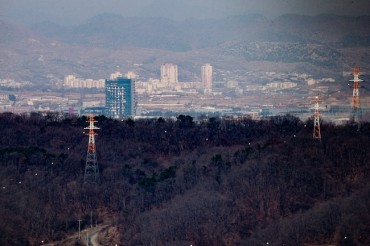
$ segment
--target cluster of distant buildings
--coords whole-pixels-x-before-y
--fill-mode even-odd
[[[105,80],[103,79],[96,80],[90,79],[82,79],[78,78],[73,75],[69,75],[64,78],[64,82],[63,85],[67,87],[74,88],[104,88],[105,86]]]
[[[138,82],[136,85],[136,90],[138,94],[148,94],[146,95],[155,94],[159,94],[175,92],[177,93],[194,94],[202,93],[206,95],[211,95],[212,93],[213,76],[212,67],[210,64],[206,64],[201,67],[201,72],[202,82],[179,82],[178,77],[178,68],[176,64],[163,64],[161,67],[161,75],[160,79],[151,79],[145,82]]]
[[[196,82],[186,82],[192,84],[187,84],[183,82],[179,83],[178,76],[178,66],[175,64],[168,63],[161,65],[161,75],[160,80],[155,79],[151,79],[146,82],[140,82],[139,87],[139,91],[143,90],[147,93],[151,93],[158,88],[167,88],[175,90],[179,88],[186,88],[203,89],[204,94],[208,94],[208,95],[212,93],[213,76],[213,72],[211,64],[206,64],[201,67],[201,73],[202,83]],[[63,86],[73,88],[105,88],[106,80],[102,79],[97,80],[91,79],[84,79],[78,78],[73,75],[68,75],[64,77]],[[131,79],[136,79],[138,75],[133,72],[129,72],[124,75],[119,72],[115,72],[110,75],[110,80],[118,78],[123,77]]]
[[[161,65],[161,76],[160,83],[165,84],[169,85],[178,83],[178,68],[176,64],[165,64]],[[210,64],[206,64],[201,67],[201,71],[202,85],[204,89],[204,94],[209,94],[212,92],[213,72],[212,67]]]
[[[327,94],[329,90],[328,82],[336,82],[331,78],[315,79],[308,74],[267,72],[254,72],[250,71],[245,73],[246,78],[256,79],[259,83],[239,82],[237,77],[233,77],[229,71],[219,71],[217,76],[226,78],[218,81],[213,81],[213,67],[209,64],[202,65],[199,70],[200,76],[189,82],[179,81],[178,65],[170,63],[160,65],[160,78],[150,78],[146,81],[140,81],[139,75],[134,72],[123,74],[119,72],[112,73],[107,79],[82,79],[72,75],[66,76],[63,81],[63,88],[98,89],[92,91],[84,90],[78,91],[74,90],[64,91],[61,96],[56,92],[38,92],[23,90],[12,90],[22,85],[12,80],[0,80],[0,86],[11,88],[11,91],[17,91],[13,96],[6,93],[0,96],[0,109],[15,112],[46,111],[57,111],[77,115],[85,115],[91,113],[116,118],[143,116],[172,115],[179,112],[190,112],[196,114],[228,114],[232,113],[243,114],[256,111],[263,115],[279,113],[270,97],[279,94],[284,95],[283,90],[288,90],[297,97],[278,104],[279,109],[283,106],[292,105],[299,107],[297,113],[302,114],[301,108],[306,108],[303,95],[311,96],[319,94]],[[258,102],[253,105],[244,104],[247,100]],[[330,103],[337,103],[334,96]]]
[[[3,79],[1,80],[0,81],[0,87],[13,88],[19,88],[29,86],[33,85],[31,84],[33,83],[26,81],[22,82],[18,82],[12,79]]]
[[[90,110],[98,112],[92,112],[106,115],[107,117],[116,118],[130,117],[135,116],[137,107],[137,93],[141,94],[148,93],[146,94],[159,93],[166,91],[178,92],[185,91],[188,93],[197,93],[201,90],[205,95],[209,95],[212,93],[213,75],[212,67],[210,64],[206,64],[201,67],[201,82],[178,82],[178,69],[177,65],[168,63],[161,66],[161,76],[159,81],[155,79],[145,82],[136,82],[135,80],[137,76],[134,72],[129,72],[124,75],[119,72],[116,72],[110,75],[110,78],[105,80],[79,79],[72,75],[69,75],[64,78],[63,86],[74,88],[105,88],[105,108],[96,108],[92,107]]]

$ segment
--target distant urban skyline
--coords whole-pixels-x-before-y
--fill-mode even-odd
[[[271,18],[288,13],[308,15],[327,14],[352,15],[369,15],[370,11],[370,4],[368,0],[343,0],[339,1],[329,0],[313,0],[309,1],[301,0],[219,0],[179,0],[175,1],[171,0],[143,0],[139,1],[123,0],[108,0],[103,2],[98,0],[66,0],[62,1],[52,0],[47,1],[39,0],[0,0],[0,19],[2,19],[27,24],[31,24],[46,21],[50,21],[67,25],[79,24],[96,15],[107,13],[116,13],[125,16],[154,17],[161,17],[178,20],[192,18],[204,19],[205,18],[223,18],[228,16],[246,14],[253,14],[257,13]]]

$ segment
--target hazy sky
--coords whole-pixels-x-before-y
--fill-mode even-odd
[[[290,13],[313,15],[324,13],[351,15],[370,15],[370,0],[0,0],[0,18],[17,22],[30,23],[34,23],[47,20],[63,24],[69,24],[80,23],[93,16],[104,13],[116,13],[126,16],[164,17],[179,20],[189,18],[218,18],[232,15],[258,13],[268,17],[275,17],[283,14]]]

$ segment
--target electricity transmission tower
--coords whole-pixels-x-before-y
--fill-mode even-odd
[[[316,96],[314,102],[314,124],[313,135],[313,139],[316,140],[321,141],[320,121],[319,106],[319,101],[318,96]]]
[[[359,67],[357,66],[356,65],[353,69],[353,79],[349,81],[353,82],[353,88],[352,107],[352,117],[351,119],[354,124],[357,124],[359,130],[360,126],[360,123],[362,115],[360,105],[360,99],[359,88],[361,87],[359,84],[359,82],[363,82],[363,80],[359,79],[360,74],[359,71]]]
[[[96,153],[95,136],[96,135],[97,135],[94,130],[100,129],[94,125],[95,122],[94,117],[91,113],[88,120],[89,126],[85,128],[83,128],[89,130],[89,133],[87,134],[89,137],[88,147],[86,161],[84,180],[84,183],[97,183],[99,180],[99,171]]]

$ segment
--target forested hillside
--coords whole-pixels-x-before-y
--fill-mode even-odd
[[[326,123],[321,124],[322,142],[312,141],[313,124],[311,120],[304,122],[292,116],[278,116],[258,121],[248,118],[228,119],[210,118],[195,122],[192,117],[181,115],[175,119],[112,120],[102,116],[95,117],[99,128],[96,143],[101,179],[99,185],[83,185],[83,180],[88,137],[84,134],[87,118],[68,118],[55,113],[22,115],[3,113],[0,117],[0,232],[0,245],[39,245],[42,240],[48,242],[61,240],[78,229],[78,219],[82,218],[82,228],[89,227],[91,210],[96,223],[110,223],[119,229],[119,245],[267,245],[301,245],[305,243],[347,245],[370,245],[370,185],[369,181],[370,163],[370,123],[363,123],[360,132],[350,124],[339,126]],[[100,238],[106,242],[116,240],[112,238]]]

